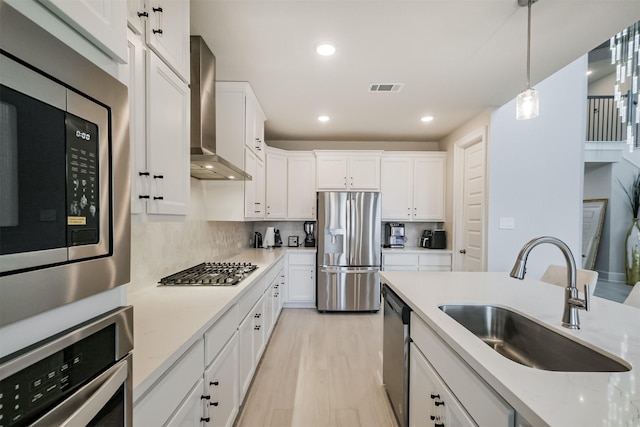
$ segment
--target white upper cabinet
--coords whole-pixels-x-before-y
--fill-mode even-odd
[[[147,74],[147,100],[146,105],[147,127],[146,163],[151,192],[147,201],[147,212],[157,214],[187,215],[188,210],[190,187],[189,159],[190,153],[189,145],[190,137],[189,115],[190,111],[190,94],[188,86],[152,52],[148,51]]]
[[[190,31],[189,22],[190,4],[189,0],[127,0],[126,18],[129,26],[134,32],[145,35],[145,42],[184,82],[189,83],[190,77]],[[122,1],[116,1],[111,3],[122,3]]]
[[[306,220],[315,220],[316,216],[316,159],[312,152],[289,152],[287,162],[287,215],[289,219]]]
[[[145,30],[146,17],[148,17],[148,13],[145,6],[145,0],[127,0],[127,22],[130,28],[137,34],[143,34]]]
[[[276,149],[267,148],[266,159],[266,219],[285,219],[287,215],[287,158],[286,153]]]
[[[444,221],[444,197],[446,153],[438,152],[427,153],[423,152],[393,152],[384,154],[381,165],[382,219],[387,220],[414,221]]]
[[[316,151],[317,165],[317,191],[332,190],[373,191],[380,191],[380,152],[364,151],[357,152],[345,151]]]
[[[127,59],[127,5],[124,1],[102,0],[38,0],[46,7],[81,34],[110,57],[120,63],[125,63]]]
[[[266,145],[264,141],[264,128],[265,116],[252,90],[249,88],[245,95],[245,113],[246,117],[245,122],[245,143],[247,148],[254,152],[258,159],[264,161],[265,157]]]

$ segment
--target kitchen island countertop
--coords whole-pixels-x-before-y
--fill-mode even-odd
[[[413,312],[429,325],[450,347],[523,417],[534,425],[573,426],[640,426],[640,378],[637,373],[640,366],[640,309],[596,297],[592,298],[591,312],[580,311],[581,330],[570,330],[561,326],[564,298],[564,288],[530,279],[520,280],[511,278],[507,273],[490,273],[383,271],[380,280],[388,284],[411,308]],[[526,367],[501,356],[438,308],[441,304],[493,304],[507,307],[539,320],[557,332],[601,349],[623,359],[633,367],[630,371],[617,373],[553,372]]]
[[[315,248],[292,248],[284,247],[270,250],[260,249],[247,249],[226,259],[214,260],[224,262],[251,262],[259,268],[235,286],[158,286],[154,283],[134,292],[128,294],[128,304],[134,305],[133,398],[134,403],[178,360],[181,355],[202,337],[209,328],[277,262],[287,253],[298,251],[315,251]]]

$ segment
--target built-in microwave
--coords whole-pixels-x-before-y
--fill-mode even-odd
[[[3,1],[0,20],[0,327],[128,283],[130,278],[130,166],[128,93],[125,85]]]
[[[109,255],[111,248],[110,238],[111,210],[109,177],[111,169],[109,151],[109,109],[96,102],[31,69],[8,56],[2,54],[0,62],[0,156],[2,163],[0,167],[0,272],[6,273]]]

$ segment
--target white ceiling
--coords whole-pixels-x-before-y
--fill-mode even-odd
[[[202,36],[217,58],[217,80],[250,81],[267,117],[265,131],[267,140],[404,141],[437,141],[487,108],[500,106],[514,98],[525,86],[527,8],[518,6],[516,0],[222,0],[191,0],[191,34]],[[613,34],[640,19],[640,0],[540,0],[532,7],[532,86],[605,41]],[[368,93],[368,85],[373,82],[405,83],[400,93]],[[318,56],[314,51],[315,43],[329,39],[339,46],[335,56],[327,58]],[[322,114],[331,116],[331,122],[321,124],[316,118]],[[419,120],[422,115],[433,115],[435,119],[426,125]]]

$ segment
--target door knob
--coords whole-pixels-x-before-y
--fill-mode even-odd
[[[463,249],[459,250],[459,253],[464,254],[466,254],[466,249]]]

